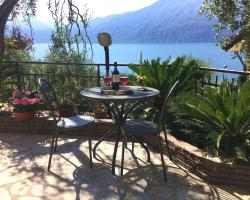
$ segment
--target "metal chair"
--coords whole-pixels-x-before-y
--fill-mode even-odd
[[[44,79],[40,78],[38,81],[40,88],[40,89],[44,96],[46,102],[49,107],[51,115],[53,118],[53,137],[52,137],[50,153],[48,165],[48,171],[50,171],[51,162],[53,153],[56,152],[57,145],[57,141],[60,134],[63,129],[71,129],[78,128],[89,125],[93,123],[95,119],[94,118],[90,116],[78,115],[72,117],[66,118],[62,118],[58,113],[58,103],[56,95],[51,85]],[[89,134],[88,137],[89,149],[90,167],[94,166],[93,165],[92,160],[92,154],[91,139]]]
[[[131,136],[132,136],[133,140],[132,141],[132,152],[134,152],[134,139],[136,139],[147,151],[148,157],[148,161],[150,161],[150,154],[148,150],[145,147],[143,143],[139,137],[144,136],[157,136],[158,141],[159,149],[161,156],[162,167],[163,169],[164,181],[167,182],[167,179],[165,165],[163,156],[162,145],[162,140],[160,134],[162,131],[164,132],[165,140],[167,147],[170,159],[172,160],[172,158],[170,154],[167,136],[165,125],[165,116],[167,108],[167,104],[171,95],[174,91],[179,81],[177,80],[172,87],[164,101],[160,114],[159,120],[158,123],[150,122],[152,121],[136,120],[130,120],[126,122],[125,121],[124,127],[126,135]],[[123,167],[123,159],[122,158],[122,162],[121,167]],[[121,150],[124,152],[124,149]]]

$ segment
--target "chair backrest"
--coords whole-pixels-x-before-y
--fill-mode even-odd
[[[53,88],[45,79],[39,78],[38,81],[38,83],[40,87],[41,92],[42,92],[46,102],[49,107],[51,114],[54,120],[56,120],[57,116],[56,113],[58,110],[58,103],[56,95]]]
[[[161,128],[164,124],[167,107],[167,104],[171,96],[177,87],[177,86],[179,82],[178,79],[171,88],[164,101],[163,105],[161,109],[160,115],[158,123],[159,128]]]

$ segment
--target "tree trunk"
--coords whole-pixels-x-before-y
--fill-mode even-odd
[[[247,71],[250,71],[250,36],[247,42],[246,57],[245,61],[246,63],[246,67]],[[249,33],[250,35],[250,32]]]
[[[5,27],[8,17],[13,9],[15,5],[16,5],[19,0],[4,0],[2,4],[0,6],[0,65],[2,61],[4,56],[5,46],[4,39]]]
[[[245,57],[246,67],[249,72],[250,70],[250,2],[248,2],[246,7],[247,11],[246,14],[247,12],[247,20],[246,35],[246,59]]]
[[[0,66],[3,59],[5,49],[4,36],[4,27],[1,23],[0,26]]]

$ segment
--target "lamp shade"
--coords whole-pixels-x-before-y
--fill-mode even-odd
[[[97,37],[98,38],[98,42],[101,46],[106,47],[110,46],[112,43],[111,37],[109,33],[101,32],[103,33],[99,33]]]

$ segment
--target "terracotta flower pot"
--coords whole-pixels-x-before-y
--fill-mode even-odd
[[[15,115],[16,121],[28,121],[32,120],[34,116],[34,112],[15,112]]]

